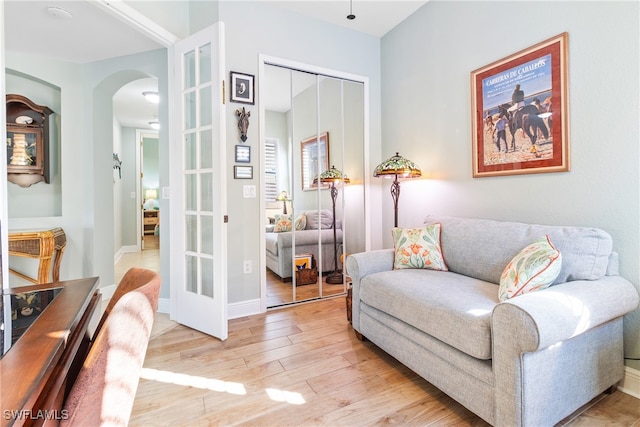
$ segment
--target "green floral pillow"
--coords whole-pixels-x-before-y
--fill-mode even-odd
[[[417,228],[408,229],[396,228],[392,230],[395,250],[394,269],[427,269],[449,271],[442,254],[440,237],[441,223],[436,223]]]
[[[286,232],[292,230],[292,220],[290,215],[284,214],[275,214],[275,220],[273,232]]]
[[[499,300],[504,301],[510,298],[549,287],[558,276],[560,272],[562,264],[562,260],[561,253],[553,245],[547,235],[541,237],[525,248],[510,261],[501,275],[499,291]]]

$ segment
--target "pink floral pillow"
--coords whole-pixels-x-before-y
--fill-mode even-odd
[[[449,271],[442,253],[440,235],[441,227],[440,223],[426,225],[422,227],[409,229],[395,228],[392,231],[395,250],[394,269],[428,269]]]

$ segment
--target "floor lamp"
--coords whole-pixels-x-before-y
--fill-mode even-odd
[[[421,176],[421,170],[416,164],[411,161],[400,156],[398,152],[394,156],[386,160],[377,166],[374,171],[374,177],[390,178],[394,179],[390,190],[394,205],[394,227],[398,227],[398,202],[400,194],[400,184],[397,178],[416,178]]]
[[[343,283],[343,279],[342,272],[338,270],[337,258],[337,242],[336,219],[336,203],[338,192],[336,184],[348,184],[351,180],[340,171],[333,166],[331,168],[321,174],[318,178],[314,179],[314,184],[317,184],[318,182],[330,184],[331,195],[333,211],[333,235],[334,257],[334,271],[327,276],[326,282],[330,284],[339,284]]]
[[[287,202],[290,198],[288,193],[286,190],[282,190],[278,195],[277,194],[276,201],[282,201],[283,203],[283,214],[286,215],[287,213]]]

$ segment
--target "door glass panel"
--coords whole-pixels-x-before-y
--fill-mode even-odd
[[[197,175],[193,174],[185,175],[185,207],[187,211],[197,211]]]
[[[201,190],[200,192],[201,202],[200,206],[202,211],[210,212],[213,211],[213,173],[200,173],[201,181]]]
[[[192,129],[196,127],[196,96],[195,92],[189,92],[184,95],[184,129]]]
[[[184,145],[185,154],[184,152],[185,162],[185,169],[191,170],[196,168],[196,157],[197,153],[196,142],[196,135],[193,133],[189,133],[184,136],[185,146]]]
[[[198,252],[197,241],[198,237],[197,216],[195,215],[188,215],[185,217],[186,227],[186,251],[193,252]]]
[[[188,255],[186,255],[185,260],[185,268],[186,272],[185,285],[185,289],[189,292],[196,293],[198,292],[197,285],[197,257]]]
[[[200,167],[204,169],[212,168],[213,164],[213,151],[212,130],[208,129],[200,132]]]
[[[195,87],[196,81],[196,72],[195,62],[196,58],[195,51],[190,51],[185,54],[183,63],[184,69],[184,82],[183,87],[186,89]]]
[[[202,295],[207,296],[213,298],[214,296],[213,288],[214,272],[214,267],[213,260],[209,258],[201,258],[202,284]]]
[[[203,215],[201,218],[201,239],[202,244],[200,252],[204,254],[213,255],[213,217]]]
[[[210,82],[212,73],[211,72],[211,57],[212,51],[211,44],[207,44],[199,47],[199,51],[200,59],[199,63],[200,67],[200,84]]]
[[[212,91],[210,85],[200,90],[200,116],[201,118],[200,122],[200,126],[210,126],[212,122]]]

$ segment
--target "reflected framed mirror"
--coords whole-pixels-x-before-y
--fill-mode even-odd
[[[317,181],[313,183],[321,173],[329,169],[329,135],[327,131],[319,135],[315,135],[300,142],[301,160],[301,181],[303,190],[311,190],[318,187]],[[323,188],[329,188],[329,184],[319,184]]]

